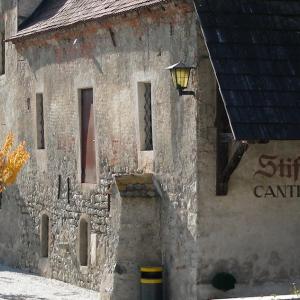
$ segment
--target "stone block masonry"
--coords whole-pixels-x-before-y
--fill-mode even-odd
[[[94,21],[72,27],[49,32],[26,39],[7,43],[6,74],[0,77],[0,117],[4,124],[0,134],[1,140],[9,130],[13,130],[19,139],[27,142],[31,157],[16,186],[5,193],[0,214],[0,261],[31,270],[50,277],[91,289],[100,290],[103,297],[119,299],[138,299],[138,265],[144,263],[163,263],[160,217],[160,202],[151,176],[146,176],[144,182],[135,182],[113,195],[112,186],[115,175],[145,173],[144,164],[159,174],[173,174],[172,184],[163,192],[173,194],[183,186],[181,179],[183,172],[190,179],[195,170],[188,144],[194,146],[196,101],[190,98],[180,103],[167,72],[164,68],[181,59],[191,65],[197,60],[198,51],[194,46],[187,49],[186,45],[196,45],[199,37],[192,3],[175,1],[170,3],[117,16],[101,21]],[[81,128],[80,93],[81,89],[92,89],[95,133],[96,179],[95,184],[82,184],[81,179]],[[151,83],[153,145],[154,151],[140,151],[138,144],[137,119],[138,83]],[[16,34],[18,9],[15,1],[5,1],[6,33],[8,38]],[[44,149],[37,149],[37,94],[43,95]],[[45,232],[41,220],[43,215],[49,217],[48,256],[41,254],[41,232]],[[184,167],[180,162],[179,155],[191,157]],[[130,285],[133,294],[126,296],[123,292]],[[185,154],[173,150],[173,146],[180,147]],[[165,244],[173,243],[166,233]],[[149,243],[153,244],[153,252],[146,249]],[[115,207],[120,204],[123,214]],[[173,220],[172,212],[166,219]],[[191,133],[185,135],[180,128]],[[147,158],[147,164],[140,158]],[[182,197],[192,198],[189,194]],[[16,220],[12,227],[11,220]]]
[[[300,275],[299,254],[300,203],[296,193],[288,192],[279,197],[270,192],[263,198],[261,187],[257,189],[257,197],[253,191],[256,186],[269,187],[298,185],[299,179],[291,165],[295,165],[299,156],[300,141],[272,141],[266,144],[250,143],[247,152],[230,178],[227,196],[216,196],[216,113],[217,83],[192,2],[175,0],[102,20],[91,21],[6,43],[5,75],[0,75],[0,139],[11,129],[19,140],[25,140],[32,156],[15,185],[4,193],[0,215],[0,261],[85,287],[100,290],[102,299],[121,300],[138,300],[138,268],[140,264],[162,264],[164,268],[164,283],[166,299],[177,300],[208,299],[289,293],[291,281],[299,284]],[[95,153],[95,181],[82,184],[82,165],[85,161],[82,154],[82,90],[89,90],[87,99],[93,108],[93,137],[89,146]],[[189,89],[196,95],[179,97],[165,68],[179,61],[197,67],[192,72]],[[0,18],[0,33],[4,28],[7,38],[17,34],[17,0],[2,0],[0,9],[4,10],[4,17]],[[147,102],[151,97],[152,143],[147,152],[143,146],[143,107],[141,98],[147,85]],[[235,287],[225,292],[212,287],[212,280],[218,273],[227,273],[236,279]],[[44,122],[44,149],[38,149],[37,132],[37,119]],[[265,159],[262,165],[259,159],[262,155],[274,158],[270,165]],[[281,169],[277,165],[281,160],[286,167]]]

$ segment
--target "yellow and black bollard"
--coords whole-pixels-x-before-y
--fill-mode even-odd
[[[162,300],[163,298],[163,285],[162,287],[163,280],[162,271],[162,267],[142,267],[140,268],[141,274],[141,280],[140,278],[141,286],[141,300]]]

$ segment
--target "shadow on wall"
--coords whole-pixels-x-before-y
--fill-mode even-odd
[[[33,218],[30,215],[23,198],[20,194],[19,189],[14,185],[8,189],[3,193],[2,204],[0,211],[0,263],[14,267],[27,268],[34,271],[37,270],[37,263],[38,255],[35,253],[39,246],[39,241],[35,239],[35,227]]]
[[[161,214],[162,257],[164,269],[164,299],[170,299],[174,300],[185,299],[197,299],[196,293],[197,291],[197,268],[198,264],[197,259],[197,247],[196,230],[197,214],[192,212],[186,208],[183,201],[188,198],[184,199],[180,198],[181,192],[176,193],[175,199],[171,199],[168,193],[162,190],[161,185],[156,181],[157,188],[161,194],[162,203]]]
[[[115,235],[110,237],[111,241],[116,240],[114,247],[115,251],[115,267],[113,271],[114,282],[113,293],[113,299],[121,300],[136,299],[140,299],[140,267],[147,266],[161,266],[161,260],[160,220],[160,209],[161,201],[155,190],[153,183],[152,174],[145,174],[141,175],[126,175],[116,177],[116,183],[113,187],[112,193],[113,199],[111,208],[112,224],[112,230]]]

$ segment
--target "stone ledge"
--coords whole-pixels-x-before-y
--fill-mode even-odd
[[[155,187],[153,181],[153,175],[151,174],[146,174],[138,175],[140,174],[135,175],[131,174],[131,175],[116,176],[115,178],[116,184],[120,193],[121,197],[136,198],[152,198],[157,196],[158,195]]]

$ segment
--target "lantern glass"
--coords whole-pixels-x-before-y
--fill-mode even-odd
[[[175,71],[176,83],[176,87],[180,88],[181,89],[186,89],[188,85],[190,73],[190,68],[175,68],[174,71]],[[174,82],[174,79],[173,80]]]
[[[188,86],[189,79],[190,75],[190,72],[193,67],[189,67],[184,64],[185,63],[179,62],[177,63],[166,68],[166,69],[170,71],[173,83],[175,87],[179,92],[180,90],[181,95],[183,95],[183,90],[187,88]],[[191,94],[190,90],[189,92],[184,92],[185,95],[187,95],[187,93]]]

